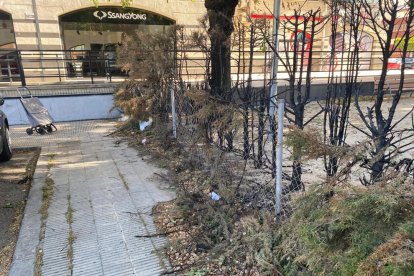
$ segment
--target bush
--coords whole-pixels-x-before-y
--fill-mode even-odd
[[[321,185],[313,188],[308,194],[297,201],[297,207],[290,220],[284,227],[282,232],[284,241],[279,249],[280,256],[284,256],[284,267],[287,274],[294,274],[303,271],[324,275],[413,275],[414,271],[414,196],[412,184],[397,178],[394,183],[387,185],[380,185],[364,188],[350,186],[330,187]]]

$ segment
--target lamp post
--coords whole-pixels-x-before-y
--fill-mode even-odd
[[[271,74],[270,102],[269,111],[270,123],[274,125],[274,120],[276,109],[277,85],[278,63],[279,65],[277,54],[276,54],[279,49],[279,40],[278,36],[279,30],[280,12],[280,8],[281,0],[274,0],[274,6],[273,13],[274,17],[273,24],[273,43],[274,51],[272,63]],[[274,134],[270,131],[270,138]]]

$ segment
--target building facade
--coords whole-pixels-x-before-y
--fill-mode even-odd
[[[198,20],[205,13],[204,0],[147,0],[133,1],[129,7],[123,9],[119,0],[108,1],[104,0],[100,1],[99,7],[95,6],[92,0],[71,0],[67,1],[57,0],[6,0],[0,2],[0,83],[7,83],[18,82],[23,71],[28,83],[36,83],[48,81],[59,81],[63,78],[88,75],[93,76],[100,76],[108,74],[108,68],[115,67],[115,49],[121,43],[122,37],[138,30],[152,32],[161,31],[177,23],[187,28],[195,28],[198,24]],[[99,51],[103,52],[102,56],[97,56]]]
[[[69,50],[68,48],[73,47],[72,40],[80,41],[89,39],[93,43],[98,44],[106,41],[113,42],[115,39],[103,33],[108,32],[117,32],[121,29],[151,28],[153,26],[176,24],[181,24],[187,27],[192,27],[198,24],[198,19],[205,13],[204,1],[196,0],[146,0],[134,1],[129,8],[125,10],[121,9],[120,0],[115,0],[108,2],[103,0],[98,8],[89,0],[72,0],[68,1],[56,0],[6,0],[0,2],[0,10],[1,32],[14,33],[16,47],[20,50]],[[11,44],[12,37],[1,35],[0,40],[0,47]],[[80,38],[76,38],[71,31],[75,32]],[[91,48],[91,45],[85,45],[86,49]]]
[[[182,25],[186,29],[191,30],[199,26],[199,20],[206,12],[203,0],[134,0],[130,6],[122,9],[120,0],[101,0],[99,7],[95,6],[92,0],[5,0],[0,2],[0,83],[17,81],[21,76],[21,72],[25,72],[29,83],[38,83],[46,79],[60,81],[62,77],[101,76],[107,75],[109,70],[111,74],[116,72],[115,50],[122,41],[122,37],[138,30],[150,32],[162,31],[174,24]],[[241,17],[251,16],[264,17],[272,21],[273,0],[256,1],[252,0],[241,0],[236,15]],[[293,10],[301,8],[303,11],[320,9],[323,16],[328,14],[328,7],[323,0],[281,0],[281,19],[291,16]],[[327,54],[331,48],[331,31],[328,23],[323,31],[318,33],[317,37],[313,38],[315,51],[319,51],[314,71],[324,71],[324,60],[329,60]],[[375,69],[370,60],[376,60],[370,52],[379,50],[379,46],[371,33],[363,31],[361,35],[362,47],[366,52],[364,57],[367,61],[363,69]],[[292,40],[296,35],[303,36],[305,42],[307,34],[302,31],[297,34],[287,34]]]

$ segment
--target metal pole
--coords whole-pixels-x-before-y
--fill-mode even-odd
[[[172,116],[173,134],[174,138],[177,138],[177,127],[176,120],[177,122],[176,113],[176,108],[175,97],[174,88],[172,87],[170,87],[171,98]]]
[[[13,82],[12,71],[11,72],[10,59],[9,61],[10,57],[7,55],[6,54],[7,65],[9,80],[9,82],[10,86]]]
[[[15,53],[17,53],[17,64],[19,72],[21,84],[22,86],[26,86],[26,81],[24,69],[22,64],[21,51],[19,50]]]
[[[62,82],[60,68],[58,57],[58,55],[56,55],[56,59],[57,65],[58,70],[59,82]]]
[[[88,51],[88,55],[89,59],[88,62],[89,60],[89,69],[91,81],[92,84],[94,84],[94,81],[92,69],[91,53],[91,51]]]
[[[273,42],[274,50],[272,63],[271,74],[271,78],[270,101],[269,110],[270,124],[273,123],[276,110],[277,85],[278,64],[278,60],[277,53],[279,49],[279,40],[278,36],[279,30],[280,12],[281,0],[274,0],[274,8],[273,13],[274,17],[273,24]],[[270,129],[270,139],[272,134],[273,135]]]
[[[40,58],[41,76],[42,80],[44,81],[45,72],[44,61],[43,63],[44,57],[43,48],[39,23],[38,13],[36,0],[32,0],[32,8],[34,17],[36,34],[37,41]]]
[[[283,122],[284,116],[285,100],[280,98],[278,108],[278,121],[276,153],[276,215],[280,215],[282,208],[282,180],[283,150],[283,130],[284,126]]]

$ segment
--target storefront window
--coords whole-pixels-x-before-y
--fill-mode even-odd
[[[122,74],[116,66],[116,48],[122,44],[122,38],[126,35],[130,35],[137,31],[152,32],[161,32],[175,23],[173,20],[151,12],[134,8],[110,7],[95,7],[76,11],[60,16],[60,23],[64,46],[70,57],[70,61],[68,66],[69,74],[75,76],[93,74],[98,76]],[[82,49],[78,48],[82,45]]]
[[[17,58],[15,38],[13,26],[13,22],[11,17],[7,12],[0,11],[0,82],[10,82],[19,78],[19,71],[18,67]]]
[[[0,11],[0,49],[14,49],[16,48],[14,32],[13,27],[13,23],[10,15],[4,12]]]

